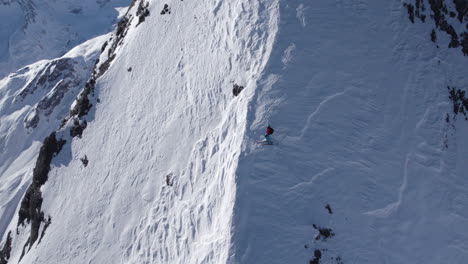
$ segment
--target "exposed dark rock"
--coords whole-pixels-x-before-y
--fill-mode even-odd
[[[31,224],[30,235],[23,248],[20,260],[38,239],[41,223],[43,223],[44,227],[39,240],[40,242],[47,228],[51,223],[51,218],[45,219],[44,214],[41,209],[43,199],[42,198],[41,186],[47,181],[51,163],[54,156],[59,153],[66,142],[65,140],[56,138],[56,133],[52,132],[44,141],[39,153],[33,173],[32,183],[28,188],[22,200],[18,214],[18,226],[27,224]],[[105,62],[101,64],[97,59],[92,74],[84,88],[78,97],[74,107],[63,121],[60,128],[64,128],[70,119],[74,118],[70,131],[71,136],[80,136],[86,127],[86,121],[79,118],[87,115],[92,105],[88,96],[94,96],[94,92],[96,81],[109,67],[111,62],[116,56],[115,52],[118,46],[121,45],[130,25],[132,17],[128,12],[125,16],[118,24],[115,35],[109,39],[109,43],[113,40],[109,48],[106,42],[102,47],[102,53],[107,49],[109,56]],[[39,77],[35,79],[33,84],[22,91],[23,97],[27,94],[35,92],[31,89],[36,89],[38,85],[41,85],[49,81],[57,80],[63,76],[55,74],[55,69],[48,67],[43,73],[50,71],[48,74],[43,74]],[[2,260],[7,259],[6,250],[0,251]],[[66,60],[63,64],[57,63],[54,68],[60,71],[62,65],[66,65]],[[56,100],[54,97],[50,102],[43,101],[44,106],[53,104]],[[5,245],[11,245],[10,235]],[[129,10],[135,4],[136,0],[132,0]],[[99,64],[99,73],[97,70]],[[3,248],[8,248],[11,246],[7,246]]]
[[[116,35],[117,39],[125,34],[129,20],[126,16],[119,21],[119,22],[117,26]],[[114,42],[116,42],[115,40]]]
[[[173,173],[168,173],[170,174],[166,175],[166,184],[169,186],[173,186]]]
[[[236,84],[234,84],[233,87],[233,94],[234,96],[238,96],[240,93],[244,88],[243,86],[240,86]]]
[[[99,66],[99,76],[100,76],[106,72],[110,66],[110,64],[113,60],[115,58],[115,54],[110,54],[110,55],[106,61]]]
[[[127,33],[132,20],[131,14],[121,19],[117,25],[116,33],[115,34],[115,39],[112,40],[112,44],[108,50],[108,56],[107,60],[102,63],[99,67],[99,72],[92,76],[96,79],[101,76],[107,71],[110,66],[111,62],[115,59],[116,55],[115,52],[118,46],[122,44],[123,40]],[[134,1],[133,0],[132,5],[136,2]]]
[[[61,58],[48,63],[35,78],[28,83],[15,100],[24,101],[28,95],[33,94],[38,91],[42,91],[44,95],[39,101],[33,112],[25,120],[25,128],[33,128],[37,127],[42,116],[48,116],[52,114],[54,110],[61,102],[67,93],[81,85],[82,81],[82,77],[78,74],[75,68],[75,62],[69,58]]]
[[[127,70],[129,72],[133,71],[132,70],[132,67],[128,67]]]
[[[33,116],[29,116],[24,120],[25,124],[25,127],[28,128],[36,128],[39,123],[40,119],[39,114],[37,110],[37,108],[32,115]]]
[[[11,231],[10,231],[7,236],[7,238],[3,247],[4,248],[0,250],[0,264],[7,264],[10,257],[12,240],[11,233]]]
[[[70,129],[70,136],[73,137],[77,137],[81,138],[82,134],[84,130],[87,126],[87,121],[85,120],[81,120],[77,118],[74,118],[73,123]]]
[[[38,244],[39,243],[41,242],[43,237],[44,237],[46,230],[49,226],[51,223],[51,217],[49,216],[47,220],[44,220],[44,227],[41,233],[41,235],[39,239],[39,240]]]
[[[433,17],[436,27],[445,32],[451,36],[451,42],[449,43],[449,47],[451,48],[455,48],[459,46],[459,43],[458,36],[453,26],[448,23],[445,18],[445,15],[448,14],[448,10],[443,0],[428,0],[430,5],[433,12]]]
[[[419,16],[420,20],[424,23],[426,18],[426,15],[423,15]]]
[[[308,263],[313,264],[319,264],[320,262],[320,260],[322,256],[322,252],[318,249],[317,248],[314,252],[314,258]]]
[[[108,41],[107,41],[102,45],[101,49],[101,53],[102,51],[103,53],[108,44]]]
[[[415,15],[414,10],[414,6],[410,4],[404,3],[404,5],[407,9],[408,15],[411,22],[414,23],[414,17]]]
[[[161,15],[170,14],[171,14],[171,11],[168,5],[169,4],[164,4],[164,6],[161,12],[160,13]]]
[[[26,252],[27,245],[29,244],[30,240],[30,238],[28,238],[27,241],[23,247],[22,254],[21,252],[20,258],[20,262],[21,260],[25,254]]]
[[[65,95],[70,89],[76,87],[80,84],[80,80],[74,79],[65,79],[58,83],[52,91],[48,95],[44,97],[38,102],[37,109],[42,113],[47,116],[48,116],[52,113],[56,106],[58,106]]]
[[[134,5],[135,5],[138,0],[132,0],[128,9],[128,10],[132,9]]]
[[[436,28],[444,32],[450,36],[450,41],[448,45],[449,48],[457,48],[461,46],[464,56],[468,55],[468,32],[462,29],[457,25],[450,24],[447,19],[449,16],[453,18],[457,17],[459,22],[461,23],[468,18],[468,0],[452,0],[455,5],[456,12],[448,9],[446,2],[450,0],[428,0],[432,13],[430,16],[434,23]],[[416,4],[414,5],[407,3],[403,4],[407,9],[410,21],[414,24],[414,17],[419,17],[423,23],[426,17],[425,13],[424,0],[412,0]],[[435,43],[437,39],[435,30],[432,30],[431,35],[431,40]],[[459,33],[458,31],[454,28],[459,28]],[[452,24],[453,20],[449,19]],[[466,29],[468,30],[468,23]]]
[[[328,203],[325,207],[328,211],[329,214],[333,214],[331,207]]]
[[[137,10],[136,15],[138,18],[138,22],[136,26],[137,26],[141,23],[144,22],[146,17],[150,15],[149,8],[148,10],[149,4],[149,2],[145,2],[147,3],[145,4],[144,0],[142,0],[138,6]]]
[[[47,180],[48,173],[50,169],[50,163],[54,155],[58,154],[61,150],[66,141],[61,139],[57,140],[55,132],[52,132],[49,136],[44,139],[43,145],[40,149],[37,161],[35,167],[33,171],[33,183],[37,183],[39,185],[43,185]]]
[[[456,48],[460,46],[460,42],[459,41],[458,36],[455,30],[446,20],[442,21],[440,25],[440,29],[444,31],[451,36],[451,40],[448,46],[450,48]]]
[[[412,4],[404,3],[404,7],[406,7],[409,19],[413,24],[415,21],[415,17],[419,18],[424,24],[426,16],[424,13],[425,9],[425,7],[424,2],[421,0],[415,0],[415,5],[413,6]]]
[[[457,13],[457,17],[461,24],[463,22],[464,18],[467,19],[468,17],[468,1],[464,0],[453,0]]]
[[[426,15],[422,13],[424,13],[426,9],[423,0],[416,0],[415,7],[416,5],[416,9],[415,14],[424,24],[426,16]]]
[[[468,56],[468,32],[464,32],[460,37],[461,37],[461,41],[462,51],[465,56]]]
[[[459,113],[463,114],[466,120],[468,120],[468,98],[465,94],[465,91],[457,88],[448,86],[447,88],[449,92],[449,99],[452,101],[453,105],[453,111],[455,116]]]
[[[60,81],[64,79],[69,78],[75,79],[73,73],[77,71],[74,68],[74,61],[70,58],[59,58],[61,59],[54,60],[47,64],[41,72],[32,80],[29,83],[19,94],[23,99],[29,94],[33,94],[36,90],[41,89],[50,90]]]
[[[435,43],[437,41],[437,37],[435,29],[432,29],[431,36],[431,41]]]
[[[334,236],[335,235],[332,229],[328,228],[326,228],[318,227],[317,225],[313,224],[313,227],[319,231],[319,233],[316,237],[315,240],[320,240],[325,241],[329,238]]]
[[[85,155],[84,157],[80,158],[80,160],[84,166],[85,168],[87,166],[89,161],[88,160],[87,156]]]
[[[87,86],[89,85],[91,80],[93,84],[94,82],[95,81],[90,79],[85,87],[79,96],[74,107],[70,112],[71,117],[72,116],[76,116],[81,117],[87,114],[90,109],[92,105],[89,100],[88,95],[90,94],[91,90],[91,88]]]
[[[21,202],[21,206],[19,210],[19,214],[18,225],[24,225],[26,221],[31,224],[30,236],[28,241],[29,247],[37,240],[40,226],[42,222],[46,222],[44,218],[44,214],[41,210],[42,202],[42,193],[40,189],[43,184],[47,181],[51,162],[53,157],[60,152],[66,141],[61,139],[57,140],[55,132],[53,132],[47,137],[46,137],[40,150],[33,172],[33,176],[32,183],[27,190]]]

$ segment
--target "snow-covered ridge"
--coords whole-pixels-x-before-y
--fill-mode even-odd
[[[72,50],[60,58],[48,61],[44,60],[20,69],[15,73],[11,74],[0,81],[0,146],[1,150],[0,157],[0,184],[1,188],[0,195],[2,202],[0,209],[0,237],[7,238],[6,231],[9,224],[12,228],[17,217],[15,216],[22,197],[31,182],[31,176],[40,146],[40,142],[50,133],[59,127],[73,102],[90,74],[95,60],[102,45],[108,37],[103,36],[86,42]]]
[[[0,31],[0,79],[22,67],[44,59],[50,60],[62,56],[72,48],[92,38],[109,32],[116,21],[119,7],[128,6],[130,0],[84,0],[80,1],[70,0],[1,0],[0,5],[0,23],[2,27]]]

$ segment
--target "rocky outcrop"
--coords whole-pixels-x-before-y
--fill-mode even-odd
[[[29,97],[33,97],[39,94],[40,98],[32,114],[25,119],[25,128],[36,128],[42,116],[47,117],[52,114],[55,108],[60,105],[65,95],[81,85],[83,81],[79,71],[76,66],[77,63],[71,58],[61,58],[49,62],[21,91],[15,99],[16,102],[23,102],[29,99]]]
[[[164,4],[162,11],[160,13],[161,15],[170,14],[171,14],[171,10],[168,5],[169,4]]]
[[[448,86],[447,88],[449,92],[449,98],[451,101],[453,105],[453,110],[454,116],[458,116],[456,115],[461,114],[465,117],[465,120],[468,120],[468,95],[467,97],[464,90],[453,87]]]
[[[12,240],[11,235],[11,231],[10,231],[7,236],[7,238],[3,247],[4,248],[0,250],[0,264],[7,264],[9,257],[10,259],[11,246]]]
[[[233,86],[233,94],[234,96],[238,96],[240,93],[244,88],[245,87],[235,84]]]
[[[436,30],[446,33],[450,36],[450,41],[448,45],[449,48],[461,48],[462,53],[466,56],[468,56],[468,27],[466,26],[455,25],[454,23],[458,23],[462,24],[468,20],[468,1],[464,0],[428,0],[429,6],[429,10],[425,6],[424,0],[413,0],[412,3],[405,3],[403,4],[407,9],[409,20],[413,23],[415,23],[415,18],[419,18],[423,24],[426,20],[426,17],[429,16],[435,27],[432,31],[430,35],[432,41],[436,43]],[[451,19],[456,17],[458,21]]]
[[[23,198],[19,212],[18,226],[23,225],[27,223],[31,224],[30,236],[25,246],[29,245],[29,249],[39,236],[39,230],[41,223],[45,223],[44,213],[41,209],[43,199],[42,198],[41,186],[47,181],[51,163],[54,156],[59,153],[66,142],[64,140],[56,138],[56,133],[52,132],[48,137],[46,137],[40,150],[33,173],[33,177],[32,182]]]
[[[146,17],[150,15],[149,9],[149,2],[141,1],[140,0],[136,14],[136,15],[138,18],[138,22],[136,26],[137,26],[143,22],[145,21]]]

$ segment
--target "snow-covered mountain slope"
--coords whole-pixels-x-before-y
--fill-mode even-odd
[[[13,219],[20,201],[31,181],[31,174],[42,141],[46,136],[59,127],[64,117],[69,112],[70,106],[84,85],[92,70],[95,61],[102,45],[109,36],[102,36],[95,39],[88,41],[73,49],[62,57],[54,60],[43,60],[19,70],[0,81],[0,150],[0,212],[0,238],[4,235],[7,226]]]
[[[459,49],[445,49],[450,41],[444,32],[438,31],[440,49],[430,41],[431,23],[410,23],[403,3],[399,1],[285,1],[280,4],[280,21],[279,32],[269,62],[250,107],[244,149],[236,173],[238,177],[234,226],[234,263],[305,263],[309,260],[324,263],[465,263],[468,256],[468,195],[467,175],[468,167],[468,124],[462,115],[455,116],[446,86],[454,86],[465,90],[468,86],[467,59]],[[277,145],[260,147],[253,144],[268,122],[276,129],[273,140]],[[449,11],[455,10],[448,2]]]
[[[34,190],[41,190],[43,202],[26,220],[37,216],[37,211],[43,211],[45,220],[37,231],[30,231],[29,225],[19,227],[19,235],[13,234],[10,262],[15,263],[21,259],[23,246],[27,248],[21,263],[78,263],[88,262],[105,263],[226,263],[230,242],[231,216],[235,191],[234,176],[245,124],[248,99],[268,57],[275,34],[276,21],[274,1],[256,2],[243,1],[202,3],[188,1],[172,2],[164,15],[160,14],[164,4],[150,1],[146,20],[142,22],[146,3],[138,0],[126,18],[119,23],[118,28],[106,47],[95,70],[96,85],[87,92],[92,106],[88,111],[86,99],[75,104],[76,115],[69,118],[70,122],[80,116],[88,124],[81,137],[70,139],[67,125],[55,135],[67,141],[52,163],[47,182]],[[245,85],[244,97],[232,98],[232,88],[234,82]],[[43,236],[31,246],[27,241],[34,234],[41,234],[51,216],[51,223]],[[87,167],[79,159],[85,157],[88,161]],[[15,229],[16,222],[9,227]]]
[[[430,42],[436,16],[429,16],[442,1],[398,1],[306,0],[158,1],[136,0],[103,47],[99,60],[75,103],[64,103],[70,111],[43,143],[35,167],[25,171],[33,179],[14,215],[2,223],[5,229],[0,250],[0,261],[11,263],[390,263],[464,263],[468,254],[466,225],[468,221],[467,170],[468,144],[466,113],[468,109],[466,64],[462,45],[447,47],[454,39],[447,24],[436,22],[437,44]],[[272,147],[257,144],[268,123],[275,128]],[[462,39],[466,21],[455,14],[450,23]],[[461,10],[451,1],[445,1],[448,14]],[[415,9],[427,15],[426,23],[414,19]]]
[[[77,45],[92,38],[109,32],[118,15],[116,8],[127,6],[130,0],[83,0],[79,1],[71,0],[0,0],[0,56],[0,79],[20,68],[43,59],[53,59],[61,56]]]

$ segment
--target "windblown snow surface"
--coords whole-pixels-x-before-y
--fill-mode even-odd
[[[380,263],[465,263],[468,256],[468,188],[467,184],[468,122],[461,113],[455,115],[447,87],[468,88],[467,61],[459,49],[446,49],[450,37],[438,34],[438,46],[430,41],[431,24],[411,23],[402,1],[328,0],[238,0],[176,1],[163,1],[135,1],[128,14],[133,15],[148,3],[149,14],[142,23],[134,16],[107,71],[97,79],[92,108],[84,118],[88,124],[81,137],[70,138],[66,133],[59,134],[68,141],[53,161],[48,181],[41,188],[43,199],[42,210],[53,220],[40,241],[35,242],[20,260],[30,226],[17,226],[16,218],[6,223],[13,234],[10,263]],[[258,144],[268,123],[275,128],[272,147]],[[246,87],[237,97],[231,93],[234,83]],[[101,67],[111,54],[108,47],[100,57]],[[81,160],[84,156],[89,160],[87,167]]]

